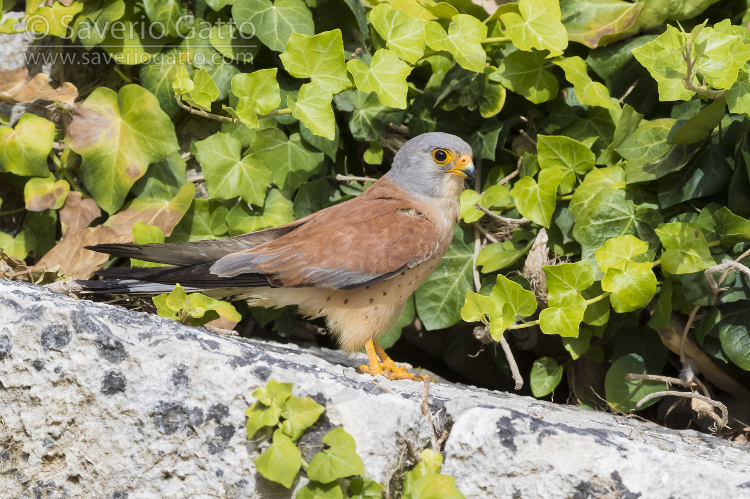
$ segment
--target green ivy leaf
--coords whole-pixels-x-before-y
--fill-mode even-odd
[[[299,489],[294,499],[343,499],[344,496],[340,485],[336,482],[325,484],[311,481]]]
[[[670,327],[670,318],[672,310],[672,304],[673,286],[672,281],[668,279],[664,279],[661,288],[655,310],[648,322],[648,326],[655,330],[666,329]]]
[[[589,210],[589,205],[599,193],[607,188],[621,188],[625,187],[625,174],[623,169],[618,166],[603,168],[595,168],[588,173],[581,184],[575,191],[567,209],[577,218]],[[593,203],[594,206],[599,203]]]
[[[55,136],[55,128],[54,123],[30,113],[24,113],[14,128],[0,126],[0,172],[5,171],[22,176],[38,176],[43,177],[49,175],[49,169],[47,165],[47,157],[52,149]]]
[[[14,236],[1,231],[0,232],[0,250],[9,256],[21,260],[25,259],[30,252],[35,249],[38,240],[30,230],[24,230]]]
[[[569,337],[565,337],[561,338],[564,347],[569,353],[572,359],[576,360],[586,354],[591,347],[590,341],[592,336],[591,330],[582,326],[579,331],[579,335],[577,338]]]
[[[293,383],[284,383],[271,379],[265,386],[257,388],[253,393],[252,396],[267,406],[277,405],[280,409],[285,407],[286,402],[292,395]]]
[[[192,148],[197,160],[201,163],[209,194],[212,198],[227,199],[235,199],[240,196],[245,202],[259,206],[263,206],[266,191],[272,179],[272,172],[252,155],[241,157],[241,144],[237,139],[226,133],[218,132],[201,141],[195,142]]]
[[[559,188],[561,194],[566,194],[572,190],[576,182],[576,175],[584,175],[594,168],[595,156],[591,149],[577,140],[562,136],[553,136],[537,135],[539,168],[544,169],[552,167],[557,167],[562,171],[563,175]]]
[[[159,30],[164,30],[164,35],[171,37],[175,37],[180,34],[177,29],[181,18],[188,15],[187,6],[178,0],[144,0],[143,4],[145,8],[146,14],[151,21],[159,26]]]
[[[355,477],[350,484],[350,490],[352,494],[351,499],[381,499],[384,488],[383,486],[371,479],[364,477]]]
[[[146,171],[148,165],[162,160],[179,149],[172,122],[159,106],[157,99],[148,91],[137,85],[127,85],[117,92],[104,87],[98,87],[75,109],[73,121],[68,129],[71,150],[83,156],[81,170],[85,185],[100,207],[111,214],[121,207],[130,188]]]
[[[504,206],[511,202],[508,189],[506,185],[496,185],[491,186],[480,194],[473,190],[467,189],[462,192],[460,199],[460,213],[461,217],[465,222],[470,223],[477,221],[484,216],[484,212],[477,209],[474,205],[478,204],[488,209],[494,206]]]
[[[557,189],[564,175],[558,166],[553,166],[540,171],[538,175],[539,183],[529,176],[523,177],[515,183],[509,194],[515,199],[517,209],[523,216],[540,225],[549,228],[554,211],[556,207]]]
[[[552,393],[559,384],[562,378],[563,372],[563,367],[558,365],[556,361],[550,357],[541,357],[534,362],[529,378],[530,386],[534,397],[540,398]]]
[[[66,6],[60,3],[55,3],[50,6],[44,6],[35,11],[32,16],[27,17],[27,31],[34,33],[40,33],[44,35],[51,35],[61,38],[70,34],[68,30],[73,19],[83,8],[83,2],[74,2],[70,5]]]
[[[294,191],[312,175],[320,170],[323,166],[324,154],[312,148],[302,141],[299,133],[293,133],[288,136],[281,130],[276,128],[269,128],[258,131],[251,141],[249,158],[261,165],[273,165],[273,183],[283,190]]]
[[[723,207],[714,214],[714,218],[716,222],[716,230],[720,237],[721,244],[727,247],[731,247],[738,243],[750,241],[750,221],[733,213],[727,207]]]
[[[191,78],[186,64],[177,64],[173,66],[175,73],[172,82],[172,88],[175,94],[179,96],[186,94],[192,91],[195,87],[194,83]],[[154,85],[149,85],[145,81],[144,83],[151,92]],[[146,78],[150,82],[150,72],[146,72]],[[146,67],[151,67],[155,65],[151,63]]]
[[[737,80],[725,94],[729,112],[748,115],[750,114],[750,73],[742,69],[738,72]]]
[[[277,80],[277,68],[257,70],[251,73],[241,73],[234,76],[231,81],[232,93],[239,98],[234,111],[237,118],[248,127],[259,128],[258,114],[266,114],[277,108],[280,104],[280,89]]]
[[[464,14],[458,14],[452,18],[447,33],[438,22],[432,21],[425,25],[425,41],[430,48],[440,51],[446,51],[452,54],[458,64],[465,69],[479,73],[484,71],[486,55],[481,43],[486,38],[487,28],[481,21],[472,16]]]
[[[261,454],[254,461],[257,471],[265,478],[280,484],[288,488],[292,485],[302,465],[302,460],[301,453],[291,439],[278,429],[273,436],[273,443]]]
[[[712,135],[715,128],[718,127],[726,113],[726,99],[722,97],[715,100],[704,108],[697,114],[682,124],[678,130],[671,135],[669,142],[673,144],[689,144],[703,141]]]
[[[211,103],[215,101],[220,95],[220,91],[205,68],[200,68],[193,81],[195,87],[189,92],[188,96],[185,100],[191,105],[207,111],[211,111]]]
[[[247,438],[252,439],[259,429],[265,427],[272,426],[276,426],[279,421],[281,410],[276,404],[267,405],[260,402],[256,402],[246,410],[245,414],[248,419],[246,424]]]
[[[625,375],[629,373],[640,374],[648,374],[646,364],[641,356],[635,353],[630,353],[614,361],[607,373],[605,379],[605,392],[607,401],[613,405],[618,411],[629,412],[636,409],[636,404],[644,397],[652,393],[667,390],[666,383],[654,381],[645,381],[641,380],[625,381]],[[658,397],[649,401],[636,410],[641,410],[659,401]]]
[[[641,307],[647,304],[656,292],[657,279],[652,269],[652,264],[647,262],[637,263],[628,260],[622,268],[610,268],[601,282],[602,290],[614,293],[618,301],[629,307]],[[615,312],[625,312],[615,306]],[[613,306],[617,303],[613,300]]]
[[[570,293],[555,299],[550,298],[549,302],[550,306],[539,313],[540,328],[544,334],[556,334],[563,337],[577,337],[579,333],[579,328],[580,324],[583,320],[584,314],[587,307],[586,300],[581,295],[574,293]]]
[[[210,239],[217,239],[227,235],[228,229],[226,220],[229,212],[228,208],[218,201],[198,198],[194,198],[191,206],[173,230],[171,235],[167,242],[180,242]]]
[[[534,293],[525,289],[520,285],[502,275],[498,275],[496,283],[492,291],[490,296],[496,303],[501,304],[509,303],[515,316],[520,317],[526,317],[531,315],[537,310],[537,302]]]
[[[611,268],[622,270],[626,267],[627,262],[645,262],[645,257],[640,256],[645,254],[649,248],[649,244],[631,235],[626,235],[607,240],[600,249],[594,252],[597,264],[602,271],[606,273]]]
[[[387,3],[380,3],[370,13],[370,21],[377,32],[387,43],[387,47],[398,56],[411,64],[415,64],[423,56],[425,47],[425,38],[424,29],[426,22],[422,19],[414,18],[401,10],[395,9]]]
[[[580,103],[585,105],[598,106],[610,109],[617,109],[617,105],[613,101],[606,86],[598,82],[594,82],[587,74],[588,67],[585,61],[578,56],[570,57],[553,60],[552,62],[563,69],[567,80],[574,85],[574,90],[577,98]]]
[[[473,287],[473,239],[458,226],[450,247],[436,269],[420,286],[415,293],[417,310],[420,318],[427,330],[441,329],[455,325],[461,319],[460,312],[461,306],[464,301],[466,290]]]
[[[482,249],[477,257],[477,266],[482,266],[482,273],[488,273],[503,269],[512,265],[531,248],[534,240],[522,242],[516,241],[512,239],[499,243],[489,244]]]
[[[252,35],[245,34],[240,31],[235,23],[221,23],[212,26],[209,39],[211,46],[225,57],[237,62],[250,64],[254,62],[254,58],[260,50],[260,46]]]
[[[133,226],[132,230],[133,240],[135,244],[165,243],[165,237],[163,232],[159,227],[146,224],[142,222],[136,222]],[[131,267],[153,267],[164,266],[165,264],[145,261],[131,258],[130,263]]]
[[[249,206],[245,203],[240,203],[232,208],[227,217],[227,222],[230,236],[239,235],[285,224],[294,221],[293,204],[282,192],[277,189],[271,189],[268,193],[262,209],[258,210],[251,210]]]
[[[356,444],[354,438],[341,427],[334,429],[324,436],[322,442],[330,447],[313,456],[307,469],[307,473],[310,479],[324,483],[329,483],[340,478],[364,474],[364,467],[362,459],[356,453]]]
[[[521,50],[529,51],[533,49],[550,51],[549,57],[561,55],[568,45],[567,31],[561,20],[561,13],[559,2],[555,0],[518,0],[518,6],[519,12],[508,12],[500,15],[500,19],[506,28],[506,33],[511,39],[514,45]]]
[[[319,404],[309,397],[302,398],[292,395],[287,399],[280,416],[286,419],[280,426],[281,431],[295,442],[301,437],[305,430],[315,423],[319,417],[325,410],[324,406]]]
[[[714,260],[699,225],[694,223],[686,223],[675,222],[658,225],[655,231],[666,251],[661,255],[661,265],[664,270],[672,274],[683,274],[701,271],[716,264]]]
[[[577,294],[590,287],[595,282],[595,277],[590,264],[586,260],[573,263],[568,263],[541,267],[545,273],[549,293],[548,302],[555,303],[557,299],[570,294]]]
[[[733,304],[723,305],[720,307],[721,317],[721,321],[713,327],[711,334],[719,336],[722,349],[733,363],[746,371],[750,371],[750,315],[745,303],[741,302]]]
[[[314,33],[314,25],[311,12],[302,0],[275,0],[272,4],[271,0],[245,0],[232,5],[232,15],[235,21],[244,33],[257,36],[262,43],[273,51],[283,52],[291,35],[295,33],[306,35],[312,37]]]
[[[310,131],[316,135],[321,136],[329,140],[334,140],[336,135],[336,126],[334,113],[331,107],[331,103],[333,96],[327,89],[320,84],[316,83],[308,83],[301,86],[296,102],[291,95],[287,95],[287,104],[291,111],[292,115],[305,125]]]
[[[343,43],[341,30],[337,29],[310,36],[298,33],[292,33],[286,45],[286,50],[280,57],[285,69],[293,76],[297,78],[311,78],[313,83],[318,83],[320,87],[334,94],[341,92],[352,84],[349,78],[345,64]]]
[[[695,94],[691,91],[686,89],[681,78],[685,77],[687,70],[687,66],[681,51],[684,43],[682,35],[678,29],[671,25],[667,25],[667,30],[657,38],[632,51],[633,55],[651,74],[657,82],[660,101],[679,100],[688,100]]]
[[[537,104],[552,100],[558,95],[559,89],[558,81],[552,72],[545,69],[546,63],[543,53],[535,50],[528,52],[517,50],[500,60],[496,71],[490,75],[490,80],[498,81],[511,91],[521,95],[533,103]]]
[[[404,499],[465,499],[465,496],[455,487],[455,479],[453,476],[438,474],[433,474],[421,477],[414,481],[408,495],[404,495]]]
[[[400,60],[394,53],[387,49],[380,49],[374,55],[369,67],[359,59],[352,59],[345,65],[354,78],[358,89],[364,92],[375,92],[381,104],[391,107],[402,109],[406,108],[406,96],[408,88],[405,78],[411,73],[412,67]]]
[[[363,160],[368,164],[374,165],[378,165],[382,164],[383,158],[383,148],[381,144],[377,141],[371,141],[369,146],[367,150],[363,153]]]

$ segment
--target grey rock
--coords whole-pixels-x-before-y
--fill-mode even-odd
[[[0,489],[5,497],[123,497],[140,498],[221,497],[292,498],[294,493],[259,476],[252,462],[267,444],[265,439],[246,439],[244,410],[254,402],[251,393],[270,379],[293,383],[296,396],[309,396],[326,406],[325,414],[300,440],[305,460],[320,448],[320,438],[338,425],[354,436],[368,476],[384,484],[408,468],[422,449],[431,445],[431,430],[421,412],[422,384],[374,378],[355,372],[364,356],[347,357],[340,352],[216,336],[201,328],[189,328],[165,319],[112,306],[64,297],[38,286],[0,281],[0,339],[5,338],[0,370]],[[458,488],[468,497],[657,497],[750,497],[750,445],[724,441],[691,431],[676,431],[629,419],[466,386],[433,383],[429,399],[436,436],[448,431],[443,472],[455,475]]]

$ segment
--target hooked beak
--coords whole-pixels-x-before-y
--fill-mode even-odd
[[[475,175],[475,168],[473,163],[473,159],[471,155],[463,155],[454,160],[454,166],[447,170],[447,172],[453,175],[473,180]]]

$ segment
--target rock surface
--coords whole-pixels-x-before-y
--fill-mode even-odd
[[[292,346],[216,336],[200,328],[189,328],[165,319],[112,306],[67,298],[36,286],[0,280],[0,497],[95,497],[128,498],[239,497],[293,497],[293,492],[263,479],[254,469],[253,461],[266,443],[246,440],[244,411],[254,401],[250,394],[269,379],[295,383],[295,395],[310,396],[326,406],[325,414],[303,439],[313,447],[332,426],[341,426],[354,437],[368,476],[384,484],[408,468],[419,451],[431,443],[431,430],[421,412],[422,384],[407,381],[395,382],[359,374],[353,367],[364,360],[325,350],[302,350]],[[750,497],[750,446],[725,441],[691,431],[675,431],[630,419],[470,387],[442,384],[430,386],[430,406],[437,436],[447,432],[443,472],[455,475],[458,488],[469,498],[512,497],[612,497],[631,498]]]

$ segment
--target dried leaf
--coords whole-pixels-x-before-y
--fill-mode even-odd
[[[88,226],[90,223],[101,215],[101,211],[94,200],[91,198],[82,199],[80,193],[76,192],[70,192],[63,207],[59,213],[63,236],[69,233],[74,233]]]
[[[109,259],[109,255],[84,249],[84,246],[109,243],[119,243],[132,241],[132,236],[126,236],[119,234],[112,228],[100,225],[96,227],[83,229],[67,235],[38,262],[34,269],[43,269],[59,265],[62,271],[78,279],[87,279],[102,265]]]
[[[57,101],[72,107],[78,94],[77,88],[69,82],[65,82],[55,89],[50,86],[50,77],[43,73],[39,73],[28,80],[28,69],[24,67],[13,70],[0,72],[0,101],[28,103],[41,100]]]

